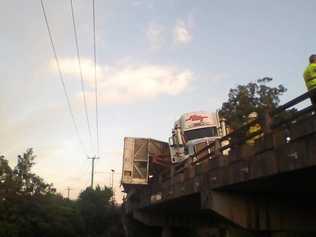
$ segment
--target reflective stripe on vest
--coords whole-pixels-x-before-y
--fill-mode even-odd
[[[308,89],[308,90],[312,90],[312,89],[316,88],[316,78],[313,78],[309,79],[307,82],[306,80],[306,85]]]

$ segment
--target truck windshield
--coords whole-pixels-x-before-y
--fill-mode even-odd
[[[216,127],[206,127],[208,128],[203,128],[187,131],[184,132],[184,134],[186,141],[187,141],[200,138],[209,137],[213,137],[218,136]]]

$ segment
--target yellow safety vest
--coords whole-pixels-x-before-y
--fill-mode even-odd
[[[305,68],[304,74],[304,78],[306,86],[309,91],[316,88],[316,63],[310,63],[306,69]]]
[[[256,124],[254,125],[249,127],[248,134],[249,135],[253,134],[259,131],[260,129],[261,131],[261,127],[260,124]],[[247,140],[246,143],[250,145],[254,145],[255,144],[255,140],[259,139],[262,135],[263,134],[259,134]]]

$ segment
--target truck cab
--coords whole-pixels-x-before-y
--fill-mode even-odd
[[[172,135],[169,139],[169,143],[171,159],[171,163],[178,163],[194,155],[194,149],[195,145],[202,143],[209,143],[221,137],[220,121],[217,113],[209,113],[201,111],[199,112],[184,113],[175,123],[174,127],[172,130]]]

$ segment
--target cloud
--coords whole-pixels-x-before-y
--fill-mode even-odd
[[[120,64],[115,66],[99,65],[97,67],[97,72],[99,96],[100,103],[107,104],[128,104],[155,98],[162,95],[168,95],[172,96],[180,94],[188,88],[193,78],[193,73],[187,69],[181,70],[175,67],[160,65],[145,64],[133,65]],[[83,59],[83,73],[90,76],[84,78],[89,89],[86,93],[87,98],[92,102],[94,101],[94,89],[93,91],[94,81],[90,79],[94,69],[92,60],[87,59]],[[77,59],[61,59],[60,62],[62,68],[65,75],[79,80],[78,66],[76,60]],[[56,71],[56,66],[51,62],[51,68]]]
[[[147,0],[135,0],[137,1],[132,1],[131,4],[133,7],[141,7],[149,9],[152,9],[154,7],[152,2],[151,2]]]
[[[129,103],[151,98],[154,98],[164,94],[169,95],[178,95],[186,89],[192,79],[192,73],[188,70],[180,71],[171,67],[156,65],[141,65],[137,66],[127,66],[124,68],[115,68],[110,71],[109,79],[104,80],[102,84],[102,88],[104,92],[103,102],[108,103]]]
[[[218,83],[224,80],[226,80],[232,77],[231,76],[231,75],[227,73],[215,73],[208,75],[208,77],[206,77],[206,79],[212,81],[214,83]]]
[[[177,20],[174,30],[174,40],[176,44],[187,44],[191,42],[192,40],[192,38],[191,27],[188,26],[190,25],[186,23],[182,20]]]
[[[147,39],[149,42],[151,49],[155,49],[153,50],[159,49],[161,48],[165,41],[165,30],[163,26],[159,24],[155,23],[151,23],[147,26],[146,35]]]
[[[73,58],[63,58],[59,60],[59,61],[63,74],[68,75],[79,76],[79,65],[77,60]],[[81,58],[81,66],[84,80],[90,83],[94,83],[94,71],[95,69],[93,60],[86,58]],[[101,68],[98,64],[96,67],[96,76],[99,78],[103,76],[106,72],[109,69],[105,66]],[[57,66],[55,62],[55,60],[51,59],[49,63],[49,66],[53,71],[57,71]]]
[[[145,3],[144,2],[139,0],[135,0],[137,1],[133,1],[132,4],[132,5],[136,7],[141,6]]]

